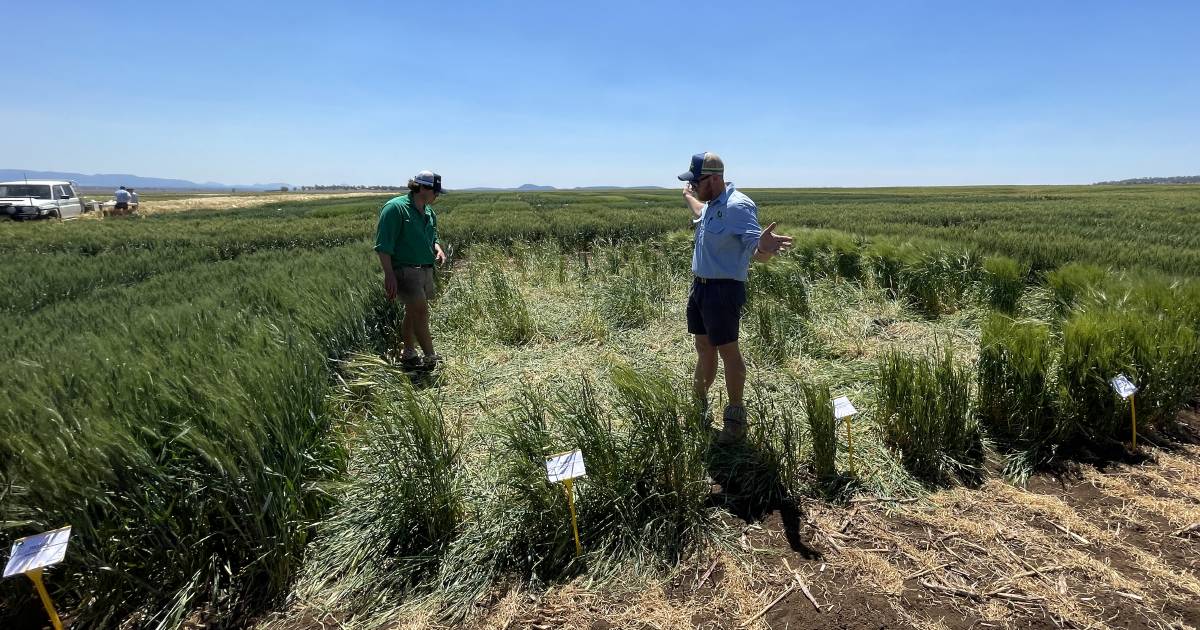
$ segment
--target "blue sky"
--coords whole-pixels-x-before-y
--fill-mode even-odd
[[[123,173],[230,183],[400,183],[422,167],[439,171],[450,187],[535,183],[560,186],[674,184],[692,153],[710,149],[725,157],[728,178],[742,186],[857,186],[1016,183],[1079,183],[1138,176],[1200,174],[1200,2],[689,2],[335,3],[298,0],[286,3],[58,2],[48,14],[45,6],[26,1],[5,10],[5,35],[4,168]],[[26,98],[12,88],[28,84]]]

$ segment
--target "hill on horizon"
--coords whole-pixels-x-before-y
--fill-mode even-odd
[[[1200,184],[1200,175],[1195,176],[1150,177],[1097,182],[1095,185],[1125,185],[1148,184]]]
[[[583,186],[568,188],[559,188],[554,186],[530,184],[524,184],[515,188],[493,187],[473,187],[460,189],[464,192],[498,192],[505,191],[528,192],[569,191],[592,191],[615,190],[663,190],[663,187],[650,185],[640,186],[601,185],[595,186]]]
[[[0,169],[0,181],[17,181],[25,179],[44,179],[71,180],[81,187],[108,187],[115,188],[121,186],[152,189],[207,190],[237,189],[242,190],[277,190],[281,187],[291,185],[284,183],[228,184],[216,182],[206,182],[200,183],[181,179],[146,177],[129,174],[87,174],[68,172],[26,170],[22,169]]]

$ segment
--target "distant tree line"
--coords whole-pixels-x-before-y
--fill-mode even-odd
[[[358,191],[369,190],[373,191],[377,190],[382,191],[403,191],[407,190],[407,186],[385,185],[346,185],[311,185],[298,187],[298,190],[305,191],[319,191],[323,192],[336,191]]]
[[[1099,182],[1094,185],[1125,185],[1148,184],[1200,184],[1200,176],[1176,176],[1174,177],[1158,177],[1136,178],[1113,181],[1105,181]]]

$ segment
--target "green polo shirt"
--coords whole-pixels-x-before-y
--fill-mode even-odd
[[[391,199],[381,209],[377,229],[374,251],[390,255],[394,267],[435,264],[433,246],[438,240],[436,216],[432,207],[427,205],[423,211],[415,209],[408,194]]]

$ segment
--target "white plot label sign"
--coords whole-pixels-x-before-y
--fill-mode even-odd
[[[1111,380],[1111,384],[1114,390],[1123,398],[1128,398],[1138,391],[1137,386],[1127,377],[1123,374],[1120,374]]]
[[[52,565],[60,562],[64,559],[71,530],[70,525],[59,529],[18,539],[13,545],[10,558],[3,573],[4,578]]]
[[[577,449],[573,451],[552,456],[546,460],[547,478],[552,482],[560,482],[586,475],[586,471],[582,451]]]
[[[834,410],[835,419],[842,419],[856,414],[857,411],[847,396],[843,396],[833,400]]]

